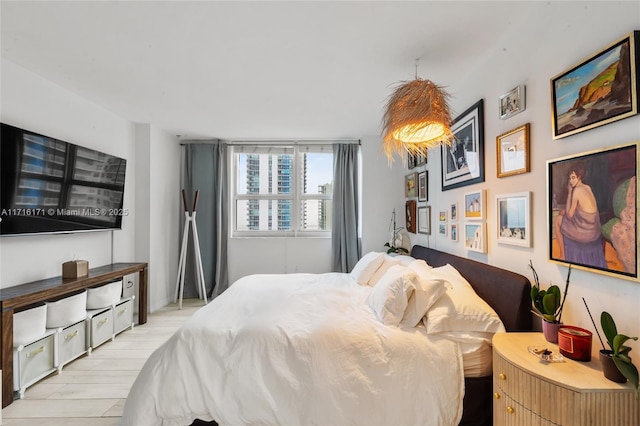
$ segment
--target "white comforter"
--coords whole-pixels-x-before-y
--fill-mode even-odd
[[[348,274],[318,274],[254,275],[240,279],[221,295],[193,315],[168,341],[155,351],[143,367],[130,392],[124,409],[123,424],[132,426],[189,425],[194,419],[215,420],[221,425],[456,425],[461,417],[464,385],[462,359],[456,343],[425,333],[423,325],[409,330],[382,325],[365,302],[371,287],[359,286]]]

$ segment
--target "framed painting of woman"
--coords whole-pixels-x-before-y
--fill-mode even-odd
[[[621,278],[638,281],[638,265],[637,196],[638,148],[640,141],[632,144],[612,147],[547,161],[548,203],[548,229],[549,233],[548,256],[550,261],[574,265],[576,267]]]

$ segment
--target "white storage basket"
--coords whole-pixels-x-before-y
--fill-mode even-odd
[[[114,282],[98,287],[87,289],[87,296],[86,309],[90,310],[95,309],[99,309],[115,305],[120,301],[122,290],[122,280]]]
[[[45,335],[46,330],[47,310],[47,304],[42,304],[42,305],[19,312],[14,313],[13,318],[13,346],[17,347],[21,345],[26,345],[31,343]]]
[[[46,328],[52,328],[67,327],[85,319],[87,315],[87,291],[82,291],[81,293],[52,302],[46,302],[47,307],[46,322]]]

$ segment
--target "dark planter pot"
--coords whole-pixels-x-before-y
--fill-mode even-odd
[[[548,342],[553,343],[558,343],[558,332],[559,328],[564,324],[560,323],[555,323],[547,321],[543,319],[542,322],[542,330],[545,338]]]
[[[604,349],[599,351],[599,359],[602,366],[603,372],[605,377],[610,380],[619,383],[625,383],[627,380],[618,369],[615,364],[612,357],[613,351]]]

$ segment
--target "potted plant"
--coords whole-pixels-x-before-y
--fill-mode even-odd
[[[634,388],[636,400],[638,397],[638,391],[640,379],[638,370],[628,353],[633,349],[625,344],[628,340],[638,340],[638,337],[630,337],[626,335],[618,333],[616,325],[611,315],[607,312],[603,311],[600,318],[602,328],[609,346],[610,350],[604,349],[600,350],[600,360],[602,364],[604,376],[613,381],[625,383],[628,380]],[[611,362],[612,360],[615,367],[612,369]]]
[[[529,266],[532,271],[534,279],[534,284],[531,289],[532,313],[542,319],[542,327],[546,340],[552,343],[557,343],[557,334],[558,330],[562,324],[561,319],[562,313],[568,290],[572,265],[569,266],[563,295],[557,285],[551,285],[545,290],[541,288],[538,275],[530,260]]]
[[[383,245],[388,248],[387,250],[387,254],[400,254],[404,255],[409,254],[409,250],[407,246],[410,248],[410,242],[409,237],[403,227],[396,227],[395,216],[395,208],[392,213],[392,216],[390,224],[391,239]]]

